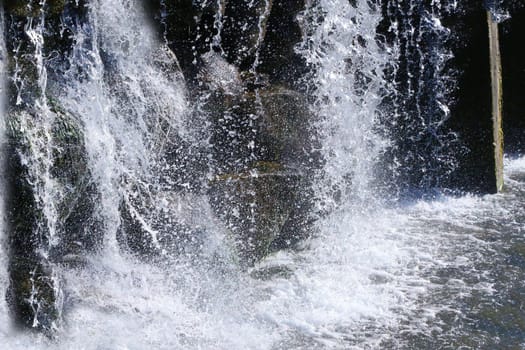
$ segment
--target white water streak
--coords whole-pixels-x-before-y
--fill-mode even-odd
[[[318,26],[310,39],[311,47],[305,56],[317,70],[315,84],[316,104],[314,108],[320,119],[316,126],[322,141],[322,153],[326,161],[324,169],[326,180],[318,184],[320,193],[337,187],[342,193],[344,202],[350,200],[365,200],[371,197],[370,181],[373,180],[373,169],[387,141],[378,136],[374,130],[377,126],[378,106],[382,98],[380,91],[386,84],[383,75],[383,70],[388,62],[394,58],[389,52],[384,52],[376,45],[376,29],[381,18],[376,5],[372,7],[365,1],[358,1],[356,9],[346,1],[334,0],[321,0],[316,8],[322,21]]]
[[[102,201],[99,211],[106,224],[106,246],[114,251],[118,250],[115,235],[120,221],[119,204],[122,198],[132,195],[133,186],[146,186],[155,185],[155,174],[153,169],[167,141],[177,135],[188,135],[185,122],[186,108],[185,94],[177,68],[176,58],[156,39],[152,29],[148,26],[142,10],[136,1],[129,0],[115,1],[99,0],[90,9],[89,24],[76,34],[76,43],[71,60],[73,66],[72,73],[80,70],[85,72],[86,78],[79,82],[73,79],[63,103],[82,117],[85,128],[84,133],[92,171],[102,195]]]

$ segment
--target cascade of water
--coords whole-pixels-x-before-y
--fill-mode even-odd
[[[29,2],[20,16],[9,16],[9,23],[5,27],[9,36],[9,47],[12,66],[10,84],[6,95],[9,99],[9,107],[6,114],[9,145],[7,152],[9,159],[6,163],[6,180],[9,184],[6,199],[9,206],[9,265],[10,281],[8,297],[21,322],[29,326],[49,331],[58,328],[60,322],[63,298],[58,274],[53,264],[53,251],[61,246],[60,234],[63,223],[60,216],[68,193],[67,186],[58,174],[56,165],[60,158],[61,146],[61,136],[56,134],[56,129],[61,122],[59,113],[51,106],[48,83],[48,75],[45,56],[47,28],[46,0]]]
[[[448,279],[448,272],[427,276],[431,268],[477,267],[435,251],[447,249],[449,255],[462,251],[440,233],[449,229],[446,220],[429,215],[461,216],[458,224],[470,228],[494,209],[490,201],[483,210],[473,211],[484,199],[434,205],[423,202],[413,208],[384,208],[379,191],[384,160],[400,148],[399,135],[405,135],[410,145],[429,138],[429,145],[417,157],[438,151],[438,162],[453,164],[445,150],[456,137],[439,129],[449,115],[447,89],[454,80],[446,65],[450,54],[443,42],[451,35],[439,21],[444,12],[454,9],[454,1],[432,0],[428,8],[413,0],[311,0],[302,14],[305,38],[299,51],[312,67],[312,81],[303,90],[270,69],[260,74],[264,61],[266,23],[277,1],[243,1],[258,7],[256,20],[250,19],[249,48],[241,52],[249,58],[232,64],[221,46],[223,24],[229,24],[230,45],[223,45],[232,55],[239,18],[222,18],[228,4],[225,0],[191,2],[193,6],[216,6],[215,36],[206,38],[210,53],[194,52],[204,67],[196,76],[203,95],[220,92],[228,108],[202,112],[203,106],[190,106],[176,58],[165,48],[168,32],[164,27],[164,42],[157,41],[145,18],[140,0],[95,0],[86,5],[85,12],[72,20],[66,10],[60,19],[73,41],[65,66],[53,69],[53,55],[46,53],[48,14],[44,0],[25,28],[30,46],[13,52],[14,110],[9,113],[20,118],[28,148],[22,155],[38,205],[42,207],[41,233],[53,246],[74,246],[83,239],[97,241],[101,230],[106,251],[89,255],[81,268],[60,263],[68,295],[67,321],[58,343],[24,334],[6,340],[6,348],[68,349],[75,348],[235,349],[362,348],[399,347],[396,334],[409,338],[421,330],[419,320],[432,320],[437,311],[421,297],[444,290],[459,281]],[[265,185],[240,196],[244,212],[226,209],[252,223],[272,211],[284,211],[275,197],[263,202],[266,212],[257,211],[255,197],[261,192],[287,196],[289,182],[270,182],[301,175],[287,170],[288,159],[270,159],[261,171],[250,163],[259,161],[257,124],[264,116],[277,125],[304,112],[304,118],[289,124],[293,127],[311,117],[302,107],[308,93],[324,165],[313,181],[320,212],[330,212],[317,222],[317,234],[298,250],[285,250],[268,257],[246,272],[232,257],[210,207],[205,182],[239,180]],[[65,227],[70,206],[85,213],[80,220],[84,237]],[[221,122],[211,121],[223,132],[211,147],[204,119],[214,112]],[[407,160],[397,152],[386,171],[400,177]],[[206,147],[204,159],[219,164],[216,169],[201,168],[194,147]],[[39,313],[34,270],[28,280],[33,291],[26,300]],[[251,150],[222,160],[211,160],[238,146]],[[155,258],[152,265],[122,252],[122,248]],[[476,237],[465,238],[460,228],[460,241],[466,239],[471,252],[480,246]],[[6,66],[4,43],[0,42],[0,79]],[[227,119],[241,118],[242,127],[233,128]],[[56,171],[63,163],[77,170],[67,173]],[[277,83],[261,81],[270,70]],[[54,257],[42,238],[43,255]],[[62,250],[72,256],[83,252],[67,247]],[[305,194],[310,179],[296,186]],[[7,141],[0,123],[0,146]],[[198,32],[210,23],[210,8],[206,18]],[[33,81],[25,70],[36,67]],[[0,270],[0,286],[9,279]],[[160,0],[162,11],[167,11],[168,0]],[[1,325],[0,339],[9,332]],[[404,9],[401,17],[396,8],[399,3]],[[0,313],[8,314],[1,300]],[[203,101],[214,96],[196,96]],[[461,257],[476,260],[474,254]],[[487,225],[475,229],[486,232]]]
[[[192,134],[197,132],[188,128],[186,98],[176,58],[156,39],[136,1],[98,1],[90,8],[90,22],[76,34],[76,45],[70,60],[71,67],[68,74],[72,77],[62,102],[84,118],[85,129],[85,139],[88,146],[90,165],[102,194],[100,211],[106,223],[106,237],[114,248],[116,244],[114,240],[118,227],[130,225],[129,220],[146,235],[137,245],[150,243],[154,249],[161,249],[159,241],[166,238],[159,235],[180,229],[180,224],[195,224],[196,218],[175,212],[182,207],[188,207],[190,199],[195,206],[203,204],[195,197],[184,201],[184,194],[177,194],[198,185],[199,179],[190,173],[189,165],[184,160],[185,145],[195,143]],[[86,75],[80,81],[76,75],[80,71]],[[124,212],[123,223],[119,219]],[[176,176],[185,173],[184,177]]]
[[[223,16],[225,9],[225,0],[217,0],[217,9],[214,22],[214,28],[216,32],[212,39],[211,44],[211,49],[217,49],[223,54],[224,52],[222,48],[221,39],[222,32],[223,26]]]
[[[376,42],[376,29],[381,18],[377,2],[360,1],[341,7],[340,1],[332,0],[323,0],[313,7],[317,18],[308,22],[315,28],[307,28],[312,34],[304,45],[306,59],[317,69],[312,89],[316,99],[314,108],[319,117],[316,127],[322,141],[322,151],[325,162],[322,178],[318,183],[317,193],[325,193],[322,198],[328,206],[333,207],[334,203],[329,204],[335,199],[340,203],[370,199],[375,191],[369,187],[374,176],[373,170],[379,160],[380,154],[388,142],[377,133],[379,116],[381,112],[379,108],[384,92],[388,87],[383,71],[396,56],[393,52],[381,49]]]
[[[255,50],[254,56],[254,60],[252,66],[250,70],[253,74],[257,74],[256,73],[257,68],[260,63],[260,54],[262,43],[263,43],[266,31],[266,25],[269,18],[270,13],[272,6],[272,2],[269,0],[265,0],[264,5],[264,9],[261,14],[258,20],[258,32],[254,50]]]
[[[47,85],[47,71],[44,61],[44,45],[45,13],[44,9],[45,1],[35,2],[31,1],[27,7],[38,6],[38,15],[34,17],[28,17],[24,29],[25,33],[29,39],[29,46],[33,48],[33,52],[29,53],[35,67],[36,79],[32,77],[35,87],[30,83],[26,85],[29,80],[27,68],[18,66],[19,62],[23,59],[21,55],[27,55],[29,52],[17,52],[14,59],[16,63],[14,81],[17,91],[17,105],[27,109],[21,113],[17,121],[20,129],[28,132],[26,139],[28,143],[27,153],[22,155],[22,161],[27,167],[28,175],[33,186],[35,200],[42,209],[44,222],[39,223],[46,226],[39,234],[43,236],[39,241],[52,245],[58,244],[58,238],[56,234],[56,225],[58,220],[57,209],[55,205],[61,191],[58,184],[51,174],[53,159],[52,155],[54,144],[51,131],[55,116],[51,111],[46,97]],[[48,253],[46,248],[42,247],[44,256]],[[22,76],[18,76],[16,72],[22,72]]]

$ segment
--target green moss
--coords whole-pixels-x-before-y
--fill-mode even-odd
[[[282,171],[284,168],[282,164],[278,162],[266,161],[259,161],[255,163],[254,168],[263,173],[270,173],[275,172]]]
[[[40,15],[42,7],[38,3],[30,5],[30,3],[26,0],[4,0],[4,7],[7,13],[15,16],[24,17],[36,17]],[[47,0],[46,3],[46,11],[48,14],[57,15],[63,11],[66,4],[66,0]]]

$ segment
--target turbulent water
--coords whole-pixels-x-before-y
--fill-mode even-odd
[[[214,349],[413,348],[474,348],[478,349],[519,348],[524,347],[523,279],[525,272],[525,249],[523,217],[520,213],[525,203],[525,159],[507,160],[506,190],[502,194],[480,197],[444,198],[431,202],[423,201],[400,208],[382,209],[343,208],[321,223],[321,236],[311,241],[301,253],[282,253],[269,258],[249,275],[229,266],[202,263],[197,266],[185,260],[173,262],[165,268],[154,267],[108,253],[93,260],[91,269],[66,273],[66,293],[71,305],[65,312],[66,322],[58,343],[41,336],[25,334],[10,327],[5,302],[1,304],[2,324],[0,332],[5,349],[145,349]],[[7,284],[4,270],[2,284]]]
[[[382,124],[392,110],[381,109],[383,98],[394,86],[384,75],[399,54],[395,45],[388,49],[378,44],[376,30],[382,19],[380,8],[359,0],[354,7],[344,0],[321,0],[302,15],[316,24],[304,29],[308,36],[297,48],[316,71],[310,83],[313,96],[312,108],[319,116],[316,124],[324,162],[313,187],[321,199],[318,210],[326,214],[316,224],[316,234],[298,249],[273,254],[248,271],[239,267],[222,224],[213,216],[205,195],[181,191],[196,185],[189,182],[166,184],[167,173],[186,171],[172,168],[158,155],[171,144],[165,140],[175,139],[187,147],[209,148],[205,123],[192,111],[182,77],[172,69],[173,59],[165,44],[157,40],[137,3],[131,0],[99,0],[90,7],[86,24],[77,27],[68,70],[62,72],[64,79],[52,86],[64,108],[81,117],[89,169],[100,192],[95,214],[102,223],[104,250],[88,257],[82,268],[62,268],[64,300],[63,324],[54,339],[15,328],[10,321],[7,303],[0,297],[0,338],[3,349],[323,349],[404,348],[408,349],[525,348],[525,299],[524,290],[525,261],[524,216],[520,213],[525,204],[525,158],[506,159],[506,190],[498,195],[450,197],[392,205],[378,189],[376,176],[386,151],[393,144]],[[207,234],[196,243],[189,237],[183,254],[171,255],[161,250],[161,262],[149,264],[119,249],[118,232],[120,202],[140,204],[133,214],[148,228],[154,245],[175,227],[172,221],[202,228]],[[38,194],[47,205],[48,224],[52,229],[57,216],[53,203],[64,191],[46,171],[36,174]],[[39,155],[32,155],[46,167],[46,132],[33,134]],[[0,256],[0,285],[6,290],[8,282],[6,253]],[[27,29],[40,41],[43,32],[42,21]],[[44,91],[47,87],[45,66],[41,66],[39,83]],[[39,106],[45,117],[53,118],[43,97]],[[445,49],[434,74],[438,75],[449,53]],[[438,121],[431,121],[424,132],[433,131]],[[446,106],[441,107],[438,118],[446,118]],[[42,52],[35,51],[36,62],[42,63]],[[6,251],[4,228],[1,249]],[[1,207],[3,228],[6,209]],[[5,46],[0,46],[5,65]],[[212,41],[220,42],[220,31]],[[2,144],[6,143],[2,124]]]

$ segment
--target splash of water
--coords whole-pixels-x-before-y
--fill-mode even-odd
[[[220,225],[213,217],[205,196],[188,180],[165,182],[170,174],[190,171],[191,167],[181,169],[165,155],[187,151],[182,145],[203,142],[191,120],[185,89],[175,60],[151,31],[137,0],[99,0],[90,5],[86,21],[74,27],[74,45],[63,82],[53,87],[63,108],[80,119],[90,172],[97,189],[97,218],[103,222],[106,250],[87,257],[84,269],[62,269],[66,293],[65,320],[58,344],[35,334],[19,334],[1,325],[0,336],[9,350],[32,347],[38,349],[145,349],[192,349],[361,348],[404,344],[394,335],[430,332],[434,329],[418,323],[433,322],[442,305],[420,300],[440,288],[429,271],[436,267],[473,267],[474,255],[456,262],[454,244],[461,242],[473,249],[486,246],[473,235],[461,237],[462,230],[476,222],[492,205],[491,199],[448,199],[435,203],[421,202],[410,208],[384,208],[373,177],[392,144],[381,123],[393,115],[381,104],[394,86],[387,76],[396,66],[401,47],[381,44],[376,29],[384,18],[378,3],[370,1],[319,0],[301,16],[311,19],[301,51],[316,72],[309,90],[315,98],[312,108],[318,115],[317,128],[325,162],[315,185],[322,212],[331,212],[317,223],[318,234],[298,251],[276,253],[248,272],[240,270],[232,257]],[[139,223],[164,263],[147,264],[121,251],[118,234],[124,202],[132,218]],[[163,251],[163,239],[182,225],[204,228],[208,235],[196,244],[206,246],[174,257]],[[426,217],[434,217],[439,223],[454,220],[461,229],[444,239],[440,229],[430,231]],[[417,114],[425,127],[434,130],[447,114],[444,106],[435,120],[425,120],[422,108]],[[438,35],[447,31],[436,23],[437,15],[430,14],[424,19],[434,23]],[[51,181],[43,167],[35,167],[39,180]],[[440,78],[444,61],[438,61],[433,75]],[[457,293],[471,293],[475,288],[458,286]],[[220,29],[212,44],[220,48]],[[0,301],[1,315],[7,315],[5,303]],[[55,212],[49,211],[45,214],[58,221]],[[447,106],[444,94],[437,101]],[[3,285],[8,278],[0,274]],[[43,136],[30,133],[30,138]],[[50,197],[51,206],[57,199]]]

